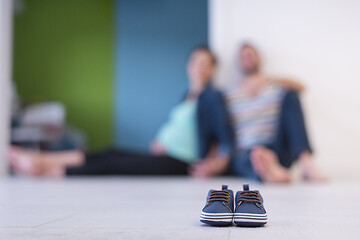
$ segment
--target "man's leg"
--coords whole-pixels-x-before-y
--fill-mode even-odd
[[[273,143],[265,146],[257,146],[252,149],[248,153],[235,157],[234,168],[235,170],[242,173],[242,175],[251,175],[257,174],[261,180],[271,182],[289,182],[291,178],[290,170],[286,170],[291,166],[293,162],[304,149],[310,150],[300,102],[295,92],[288,92],[285,96],[282,103],[281,113],[279,117],[279,123],[278,130]]]
[[[278,131],[275,141],[270,147],[273,150],[278,154],[279,160],[282,166],[283,166],[289,169],[296,159],[297,160],[302,153],[307,152],[311,153],[312,152],[305,124],[304,117],[300,101],[298,97],[297,93],[291,91],[286,94],[283,99]]]
[[[314,164],[312,156],[312,150],[308,136],[301,104],[296,92],[288,92],[283,99],[282,108],[277,136],[275,142],[268,147],[271,149],[277,154],[281,165],[286,168],[290,168],[294,162],[298,160],[302,168],[304,177],[310,180],[319,181],[326,180],[319,172]]]
[[[263,146],[258,146],[251,149],[251,150],[236,154],[232,162],[232,171],[237,175],[243,177],[266,182],[282,183],[286,183],[291,180],[291,176],[289,170],[280,165],[277,155],[276,156],[275,152]]]
[[[249,151],[244,151],[235,153],[233,156],[231,163],[231,172],[240,177],[242,177],[255,180],[261,180],[261,179],[254,169],[251,162],[251,150],[247,150]]]

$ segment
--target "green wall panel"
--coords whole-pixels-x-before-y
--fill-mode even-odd
[[[22,100],[26,102],[43,101],[61,101],[67,106],[67,119],[69,124],[83,130],[88,136],[90,149],[97,149],[113,144],[113,89],[114,35],[114,0],[29,0],[24,2],[23,9],[15,15],[14,26],[14,69],[13,78],[17,85],[19,94]]]

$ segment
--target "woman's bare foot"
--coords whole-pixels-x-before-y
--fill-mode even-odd
[[[55,153],[47,152],[43,152],[32,150],[24,149],[13,146],[9,148],[9,153],[10,165],[15,172],[25,175],[30,176],[42,176],[59,178],[64,176],[66,167],[73,167],[82,165],[84,161],[84,155],[79,151],[67,151]]]
[[[261,146],[258,146],[253,149],[251,153],[251,161],[255,172],[259,175],[261,179],[267,182],[282,183],[287,183],[291,181],[291,175],[289,170],[281,166],[276,155],[273,151]]]
[[[43,170],[43,166],[41,158],[41,154],[39,151],[31,150],[25,150],[21,148],[15,147],[10,147],[8,153],[9,160],[10,166],[15,172],[25,175],[32,176],[38,176],[42,174]]]
[[[155,155],[159,156],[164,155],[166,155],[166,149],[161,143],[156,140],[155,140],[151,143],[150,148],[151,152]]]
[[[327,182],[328,180],[328,178],[323,175],[318,169],[315,164],[313,159],[311,153],[307,152],[303,152],[300,156],[299,158],[299,162],[302,169],[303,177],[306,180],[316,182]]]

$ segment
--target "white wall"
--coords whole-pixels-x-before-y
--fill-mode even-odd
[[[6,163],[5,151],[8,139],[8,132],[9,122],[8,118],[9,110],[9,99],[10,97],[9,84],[11,76],[11,56],[12,48],[11,50],[12,28],[12,0],[0,0],[0,176],[6,175],[7,164]]]
[[[316,152],[316,157],[318,164],[326,173],[334,178],[341,179],[360,178],[360,1],[354,0],[298,0],[294,1],[280,0],[210,0],[210,41],[220,60],[220,68],[218,74],[218,81],[223,84],[236,78],[235,63],[235,54],[240,42],[244,40],[250,40],[258,46],[264,58],[264,71],[270,75],[291,77],[300,81],[306,85],[307,89],[302,98],[312,141]]]

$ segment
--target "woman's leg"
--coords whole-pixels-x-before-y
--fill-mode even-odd
[[[66,168],[66,175],[186,175],[187,173],[188,164],[185,163],[177,159],[167,156],[157,156],[146,154],[141,154],[121,151],[112,149],[98,153],[86,155],[86,160],[84,165],[80,167]]]
[[[113,174],[146,175],[185,175],[187,172],[188,165],[182,161],[166,156],[155,156],[143,154],[137,154],[111,149],[96,153],[86,155],[80,151],[44,152],[24,149],[15,147],[11,147],[9,151],[10,165],[15,172],[31,176],[61,177],[65,175],[102,175]]]

